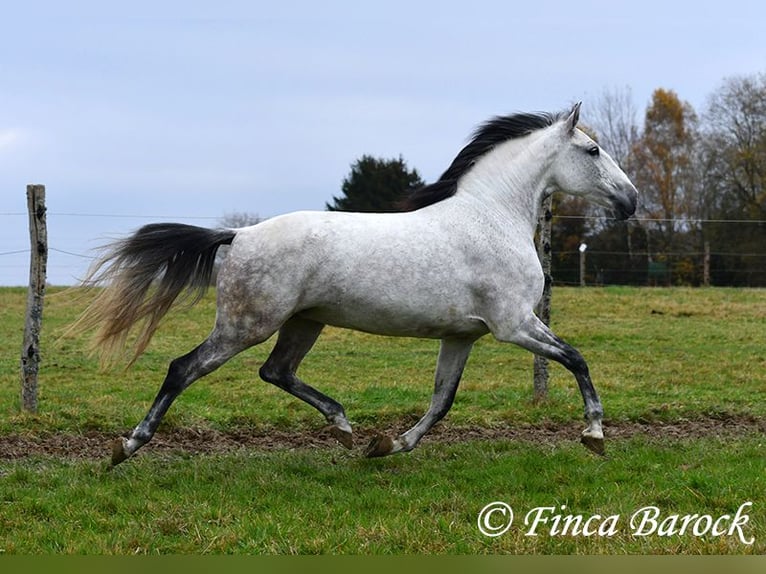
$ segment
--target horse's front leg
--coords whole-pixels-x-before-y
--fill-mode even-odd
[[[442,340],[438,360],[435,378],[435,386],[429,409],[416,425],[404,433],[393,439],[387,436],[377,436],[370,442],[364,454],[369,457],[378,457],[400,452],[412,450],[426,433],[440,420],[445,416],[451,407],[467,360],[475,339],[452,338]]]
[[[590,450],[598,454],[604,454],[604,437],[602,428],[603,410],[601,402],[591,380],[587,363],[581,354],[576,349],[559,338],[543,323],[536,316],[530,315],[514,333],[505,338],[497,337],[501,340],[512,342],[536,354],[558,362],[568,369],[575,377],[584,402],[585,418],[588,425],[581,435],[581,442]]]

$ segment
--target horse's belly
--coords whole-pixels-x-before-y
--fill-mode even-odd
[[[482,320],[454,307],[433,305],[428,309],[421,310],[388,308],[376,305],[352,309],[332,306],[313,307],[300,312],[301,316],[326,324],[380,335],[428,338],[441,338],[453,336],[480,336],[489,332],[487,326]]]

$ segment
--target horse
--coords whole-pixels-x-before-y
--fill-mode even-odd
[[[190,352],[171,361],[159,392],[143,420],[128,435],[114,440],[111,465],[122,463],[150,441],[174,400],[190,385],[241,352],[277,334],[276,343],[259,370],[260,377],[316,408],[326,419],[333,436],[347,449],[353,447],[352,428],[341,404],[300,379],[295,373],[326,325],[389,336],[440,339],[432,398],[426,412],[414,426],[397,436],[376,435],[364,451],[368,458],[413,450],[428,431],[450,411],[467,360],[475,341],[488,334],[561,364],[573,374],[583,399],[586,426],[580,440],[592,452],[604,454],[603,409],[582,353],[555,335],[533,312],[543,290],[544,277],[533,239],[543,198],[557,191],[587,198],[625,220],[635,212],[638,192],[628,177],[598,144],[578,128],[581,102],[570,109],[559,113],[537,112],[497,116],[480,125],[439,179],[410,193],[399,211],[386,213],[297,211],[242,228],[212,229],[176,223],[152,223],[111,244],[88,272],[84,284],[103,287],[75,324],[77,329],[95,329],[93,343],[105,354],[124,351],[131,333],[135,344],[131,363],[142,354],[171,305],[187,298],[194,304],[209,286],[218,247],[231,245],[217,275],[216,319],[210,335]]]

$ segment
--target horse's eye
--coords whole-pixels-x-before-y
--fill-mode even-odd
[[[591,146],[587,151],[588,154],[595,157],[599,156],[600,151],[598,146]]]

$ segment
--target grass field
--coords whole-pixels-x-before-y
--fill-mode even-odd
[[[453,409],[438,430],[411,453],[378,460],[363,459],[360,444],[351,451],[315,441],[325,422],[313,409],[259,380],[256,373],[271,345],[249,350],[185,392],[169,412],[154,441],[186,431],[236,436],[290,436],[272,448],[236,448],[204,454],[193,448],[152,450],[152,443],[124,465],[107,472],[108,438],[129,430],[143,417],[161,382],[169,360],[193,348],[210,330],[215,310],[212,294],[191,310],[172,311],[147,352],[131,370],[103,370],[85,353],[86,337],[57,338],[85,304],[79,292],[50,289],[46,301],[38,415],[20,413],[18,369],[25,300],[23,289],[0,289],[0,443],[34,445],[58,444],[57,449],[3,450],[7,458],[0,460],[0,553],[362,553],[763,553],[766,548],[766,425],[766,291],[726,289],[555,288],[552,322],[555,331],[584,354],[606,410],[607,458],[594,457],[577,443],[583,404],[570,374],[553,364],[548,401],[531,404],[531,354],[486,338],[475,346]],[[427,408],[438,342],[384,338],[328,329],[302,367],[300,376],[341,402],[360,435],[378,430],[405,430]],[[733,516],[746,501],[749,520],[740,536],[685,533],[636,535],[629,518],[642,507],[654,506],[662,513],[657,522],[674,515]],[[616,517],[611,535],[551,532],[554,514]],[[492,501],[504,501],[514,508],[514,524],[504,535],[492,538],[482,535],[477,526],[478,511]],[[549,521],[531,536],[524,515],[551,506]],[[103,456],[82,453],[79,443],[104,438]],[[525,440],[512,439],[523,428]]]

